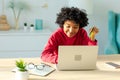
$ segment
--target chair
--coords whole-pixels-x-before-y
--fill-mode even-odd
[[[108,14],[108,41],[106,46],[105,49],[104,53],[107,54],[119,54],[120,52],[120,35],[119,37],[120,31],[120,14],[118,14],[112,11],[109,11]]]

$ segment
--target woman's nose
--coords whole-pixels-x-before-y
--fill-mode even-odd
[[[69,31],[72,32],[73,32],[73,28],[70,28]]]

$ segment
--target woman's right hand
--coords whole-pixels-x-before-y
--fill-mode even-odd
[[[95,39],[96,34],[99,32],[99,29],[95,26],[91,28],[90,28],[89,32],[90,30],[89,36],[92,41],[96,40]]]

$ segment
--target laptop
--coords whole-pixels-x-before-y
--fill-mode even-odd
[[[59,46],[58,53],[58,60],[57,69],[60,70],[91,70],[96,69],[96,64],[98,52],[98,46]]]

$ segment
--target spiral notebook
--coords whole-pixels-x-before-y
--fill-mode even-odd
[[[48,65],[44,64],[44,68],[40,70],[36,68],[32,69],[29,69],[27,65],[26,69],[29,71],[30,76],[31,75],[44,76],[46,76],[56,70],[55,69],[55,68],[52,67]],[[14,72],[18,71],[17,70],[17,68],[15,68],[11,71]],[[40,63],[39,67],[41,65]]]

